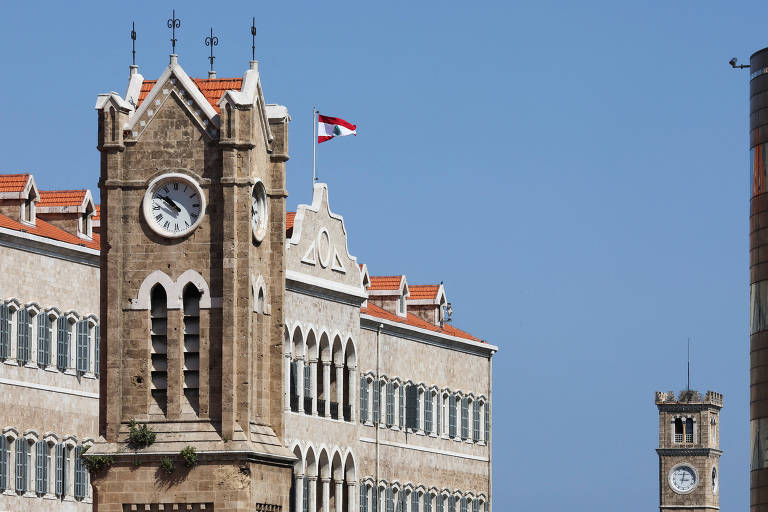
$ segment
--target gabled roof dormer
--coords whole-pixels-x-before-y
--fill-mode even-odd
[[[89,240],[93,238],[92,219],[96,209],[90,190],[84,189],[80,190],[64,190],[40,191],[40,199],[37,204],[37,215],[44,220],[83,239]]]
[[[369,302],[401,317],[406,317],[408,312],[407,307],[407,302],[410,292],[405,275],[398,275],[394,276],[369,276],[370,282],[368,289]]]
[[[444,288],[443,283],[435,285],[411,285],[410,289],[411,294],[408,300],[408,304],[409,312],[424,320],[436,325],[442,325],[445,320],[444,315],[444,308],[447,304],[447,300]]]
[[[0,213],[20,222],[27,225],[35,226],[36,214],[36,204],[40,196],[32,174],[16,174],[0,175]]]

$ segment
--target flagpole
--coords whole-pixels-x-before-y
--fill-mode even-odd
[[[313,184],[318,180],[317,175],[317,126],[316,117],[317,111],[316,107],[313,107],[313,114],[312,118],[313,124]]]

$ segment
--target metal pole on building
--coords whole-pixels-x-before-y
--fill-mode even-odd
[[[318,180],[317,173],[317,127],[316,116],[318,112],[316,108],[317,107],[313,107],[313,113],[312,117],[313,127],[313,183]]]

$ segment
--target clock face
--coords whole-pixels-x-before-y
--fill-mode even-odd
[[[698,484],[696,471],[693,468],[685,464],[681,464],[674,467],[670,473],[669,478],[671,487],[678,493],[687,493],[692,491]]]
[[[717,470],[714,466],[712,469],[712,485],[713,493],[717,493],[717,486],[718,482],[717,477]]]
[[[200,223],[205,210],[205,197],[199,185],[191,178],[183,174],[172,173],[162,175],[151,182],[145,194],[143,202],[143,211],[145,219],[152,230],[162,236],[169,238],[175,238],[184,236],[192,232]]]
[[[253,235],[256,242],[261,242],[266,234],[267,218],[268,214],[267,205],[267,200],[265,187],[261,181],[257,181],[252,190],[251,205],[251,222]]]

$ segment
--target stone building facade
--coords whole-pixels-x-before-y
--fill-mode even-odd
[[[31,175],[5,175],[0,181],[0,385],[8,398],[1,407],[0,510],[86,510],[115,511],[172,509],[174,505],[199,510],[234,510],[487,512],[491,503],[491,358],[498,348],[450,325],[450,307],[443,284],[410,285],[404,275],[375,277],[349,253],[343,218],[330,210],[327,185],[315,184],[311,203],[286,214],[285,168],[288,157],[288,113],[284,106],[265,104],[256,62],[237,79],[191,79],[174,57],[158,80],[145,80],[132,65],[127,95],[105,94],[98,99],[101,205],[95,205],[89,191],[39,191]],[[174,219],[184,204],[156,187],[193,186],[203,201],[198,220],[179,228],[153,219],[156,205]],[[160,463],[188,446],[196,447],[200,460],[194,468],[164,477]],[[149,424],[158,436],[155,444],[137,451],[128,447],[129,421]],[[88,475],[78,455],[87,445],[90,455],[111,456],[115,462],[108,470]],[[19,334],[19,325],[27,325],[28,337]]]

